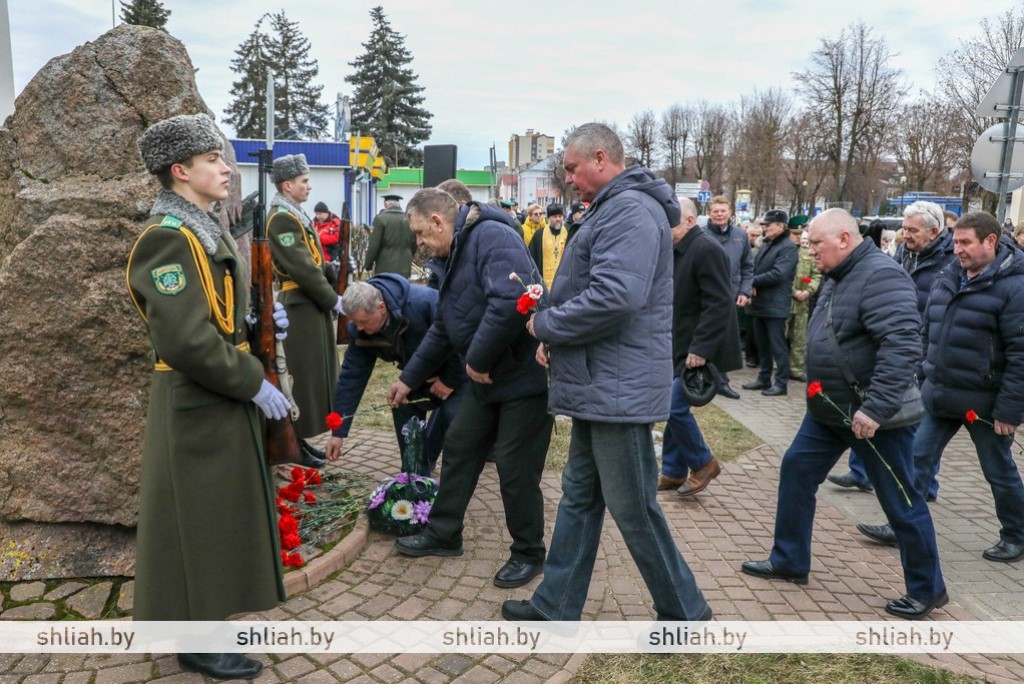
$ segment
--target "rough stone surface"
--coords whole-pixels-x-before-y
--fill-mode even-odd
[[[54,604],[42,602],[15,607],[0,614],[0,620],[46,620],[51,618],[57,613]]]
[[[134,526],[138,505],[139,459],[151,361],[143,326],[124,291],[124,270],[129,252],[159,187],[145,171],[135,141],[149,124],[177,114],[210,111],[196,89],[193,66],[182,44],[164,31],[123,24],[66,55],[52,59],[25,88],[0,133],[0,308],[5,314],[0,337],[0,372],[8,381],[0,384],[0,518],[10,521],[85,522]],[[237,213],[239,187],[236,182],[224,216]],[[235,162],[230,144],[224,151],[229,164]]]
[[[0,561],[0,581],[12,581],[68,577],[113,576],[126,576],[134,573],[134,530],[123,526],[88,523],[64,523],[8,522],[0,521],[0,541]]]
[[[61,584],[46,594],[44,599],[50,601],[56,601],[67,597],[88,586],[84,583],[72,581],[61,583]]]
[[[127,612],[131,612],[133,608],[134,596],[134,581],[130,581],[122,584],[117,602],[117,608],[122,611]]]
[[[110,596],[112,584],[108,582],[101,582],[86,589],[74,595],[66,601],[67,607],[88,619],[96,619],[100,618],[107,600]]]
[[[41,597],[45,591],[45,585],[41,582],[29,582],[15,585],[11,587],[10,594],[11,601],[22,602],[36,598]]]

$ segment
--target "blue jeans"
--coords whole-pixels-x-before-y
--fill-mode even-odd
[[[862,456],[855,450],[851,450],[848,463],[850,472],[856,480],[862,483],[870,483],[864,468]],[[937,498],[939,487],[937,477],[940,467],[940,460],[936,458],[930,474],[930,482],[927,482],[928,491],[927,495],[933,498]],[[917,466],[917,460],[915,455],[915,469]],[[915,472],[915,480],[919,477]],[[868,453],[869,457],[874,454]],[[870,452],[870,448],[865,447]]]
[[[983,474],[991,488],[997,517],[1001,525],[1000,540],[1017,544],[1024,544],[1024,486],[1011,453],[1013,435],[1000,436],[995,434],[993,427],[980,421],[965,425],[976,449]],[[951,419],[938,417],[927,413],[919,426],[913,445],[914,462],[918,477],[917,485],[919,489],[927,485],[927,479],[921,474],[937,470],[943,449],[965,423],[959,418]]]
[[[939,563],[934,526],[922,493],[914,485],[912,451],[914,427],[906,427],[880,430],[870,439],[889,464],[912,503],[909,507],[893,476],[866,443],[855,438],[849,427],[824,425],[806,414],[797,434],[782,460],[775,528],[775,542],[769,559],[781,571],[801,575],[809,573],[811,557],[811,541],[817,489],[845,450],[857,446],[868,456],[863,462],[882,508],[898,539],[907,593],[917,599],[927,602],[945,590]]]
[[[542,580],[532,598],[533,607],[550,620],[580,620],[590,584],[606,508],[612,515],[652,597],[658,619],[680,621],[697,619],[707,608],[707,604],[673,538],[656,499],[658,473],[650,425],[592,422],[574,418],[568,462],[563,470],[562,493]]]
[[[683,478],[687,477],[689,471],[697,470],[709,463],[712,455],[703,438],[698,425],[692,413],[691,408],[682,391],[680,377],[673,379],[671,402],[671,412],[664,431],[663,438],[662,473],[668,477]]]

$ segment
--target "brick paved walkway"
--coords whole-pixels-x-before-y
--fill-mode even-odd
[[[739,574],[738,565],[747,558],[764,558],[771,545],[779,461],[803,414],[802,399],[796,391],[790,397],[769,399],[747,391],[741,401],[715,399],[718,404],[764,439],[767,444],[728,464],[706,493],[686,501],[669,492],[658,495],[678,543],[719,619],[885,619],[884,602],[904,594],[896,555],[889,549],[865,541],[853,527],[855,520],[882,521],[874,496],[822,488],[816,520],[811,581],[806,587],[760,580]],[[374,532],[359,559],[332,579],[294,597],[265,617],[328,620],[447,618],[482,620],[498,619],[502,600],[527,597],[535,583],[517,590],[495,589],[490,579],[507,557],[507,534],[493,465],[488,465],[468,512],[464,557],[410,559],[394,554],[391,537]],[[934,620],[1000,618],[1020,619],[1020,566],[987,563],[979,555],[995,538],[991,502],[969,445],[957,439],[944,462],[940,500],[934,508],[952,604],[933,614]],[[298,655],[258,656],[267,665],[258,682],[473,682],[539,683],[564,681],[582,660],[568,655],[466,655],[460,654]],[[25,656],[0,654],[0,682],[110,684],[140,681],[200,682],[200,676],[180,672],[173,656]],[[584,618],[589,619],[653,619],[650,598],[616,528],[608,517]],[[355,430],[349,444],[367,440],[350,454],[344,466],[380,478],[399,469],[393,434]],[[999,681],[1024,680],[1024,658],[1001,656],[923,656],[919,660]],[[549,534],[560,492],[559,473],[546,471],[543,481]],[[747,373],[736,373],[736,386],[752,377]]]

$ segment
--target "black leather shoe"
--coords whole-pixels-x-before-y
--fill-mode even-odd
[[[752,360],[748,359],[745,363],[746,367],[751,368],[758,368],[760,364],[758,360]]]
[[[928,494],[926,497],[926,502],[930,503],[932,502],[936,502],[937,500],[937,495],[935,494]]]
[[[299,458],[295,463],[300,466],[321,469],[326,465],[326,456],[324,452],[312,446],[305,440],[300,440],[300,451]]]
[[[507,562],[496,574],[493,580],[493,584],[498,587],[505,588],[513,588],[523,586],[543,571],[543,563],[532,564],[513,559]]]
[[[889,524],[877,525],[857,524],[857,528],[860,532],[874,541],[884,545],[893,546],[897,546],[898,544],[896,536]]]
[[[548,621],[548,618],[545,617],[534,608],[529,600],[507,600],[502,604],[501,613],[503,619],[511,621]]]
[[[761,390],[768,389],[771,385],[767,382],[761,381],[756,379],[755,381],[741,385],[742,389],[747,390]]]
[[[830,474],[827,478],[828,481],[838,486],[845,488],[856,488],[864,492],[873,492],[873,486],[869,483],[858,480],[851,472],[845,473],[847,474],[836,476]]]
[[[717,394],[732,399],[741,399],[740,395],[727,383],[721,385],[718,390]]]
[[[253,679],[261,672],[263,665],[258,661],[237,653],[180,653],[177,657],[179,664],[184,670],[201,673],[214,678],[226,680],[241,679]]]
[[[767,396],[784,396],[788,394],[787,386],[781,386],[777,385],[762,391],[762,395]]]
[[[983,552],[983,558],[991,561],[1009,563],[1019,561],[1024,555],[1024,544],[1017,544],[1001,540],[999,543]]]
[[[423,531],[419,534],[407,537],[398,538],[395,543],[395,547],[398,552],[406,556],[419,557],[429,555],[451,557],[464,555],[462,546],[444,546]]]
[[[896,600],[888,602],[885,609],[888,614],[912,620],[919,620],[925,618],[933,610],[944,606],[949,602],[948,593],[944,591],[929,601],[923,602],[908,595]]]
[[[780,571],[775,568],[770,560],[765,560],[761,561],[744,561],[741,567],[741,571],[746,574],[765,579],[774,579],[788,581],[800,585],[806,585],[808,582],[808,575],[797,575]]]

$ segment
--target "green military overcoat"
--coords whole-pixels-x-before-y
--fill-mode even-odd
[[[364,262],[364,269],[368,271],[372,270],[374,275],[382,273],[397,273],[407,278],[411,275],[412,258],[416,251],[416,239],[410,228],[404,212],[399,207],[391,207],[383,210],[375,217]]]
[[[299,438],[311,438],[326,431],[326,417],[331,411],[332,398],[338,374],[338,360],[335,325],[331,313],[336,305],[339,296],[328,281],[322,258],[323,251],[316,231],[306,226],[282,204],[271,208],[267,229],[274,266],[281,284],[279,299],[285,306],[289,321],[288,336],[284,342],[288,370],[293,382],[292,393],[300,411],[299,419],[294,423]]]
[[[134,613],[135,620],[222,620],[233,614],[270,609],[284,598],[274,500],[262,452],[262,441],[256,407],[251,402],[264,378],[261,362],[247,351],[245,317],[249,284],[248,270],[229,235],[220,236],[213,257],[207,254],[180,220],[172,216],[156,216],[149,221],[130,255],[126,276],[132,299],[145,320],[156,359],[151,386],[143,450],[138,529]],[[208,265],[207,277],[202,277],[200,264]],[[234,277],[228,290],[225,275]]]

